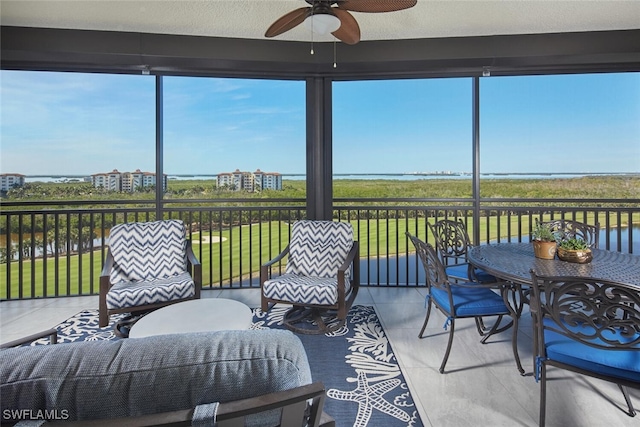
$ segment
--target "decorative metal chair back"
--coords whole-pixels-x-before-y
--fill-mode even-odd
[[[610,350],[624,350],[635,349],[640,351],[640,288],[633,286],[609,281],[576,277],[546,277],[534,276],[534,283],[532,290],[531,311],[534,317],[541,356],[545,358],[544,335],[545,330],[554,332],[591,347]]]
[[[599,243],[599,224],[592,225],[571,220],[560,219],[546,222],[551,226],[552,231],[557,233],[564,239],[579,238],[585,241],[592,248],[597,248]]]
[[[444,219],[437,222],[433,225],[427,223],[435,239],[437,249],[446,270],[449,279],[455,282],[462,281],[471,281],[483,283],[494,283],[498,281],[497,278],[482,270],[474,267],[469,264],[467,257],[468,250],[472,245],[464,223],[458,219],[457,221]]]
[[[465,225],[462,221],[445,220],[437,221],[434,225],[427,223],[431,230],[436,242],[436,246],[440,254],[445,265],[465,263],[468,249],[471,244]]]
[[[448,291],[449,282],[448,281],[448,277],[444,267],[436,251],[432,245],[423,241],[412,235],[407,233],[407,235],[415,247],[418,256],[423,265],[426,276],[427,285],[429,289],[433,287]]]
[[[636,286],[593,278],[575,277],[541,277],[532,272],[531,300],[530,305],[534,328],[535,379],[540,382],[540,410],[539,425],[544,427],[546,416],[546,367],[551,366],[568,370],[617,384],[622,392],[628,407],[628,416],[635,416],[635,411],[626,387],[640,389],[640,289]]]

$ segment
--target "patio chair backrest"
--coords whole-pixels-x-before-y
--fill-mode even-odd
[[[186,230],[183,222],[179,220],[165,220],[163,221],[124,223],[112,227],[109,238],[109,247],[114,260],[114,264],[110,275],[111,283],[117,283],[123,281],[139,281],[151,278],[163,278],[173,276],[185,272],[187,268],[186,251]]]
[[[621,283],[591,278],[575,277],[541,277],[532,273],[533,280],[531,306],[534,322],[534,326],[540,346],[539,350],[544,351],[545,331],[560,335],[594,348],[610,350],[640,350],[640,294],[637,287]]]
[[[546,222],[551,227],[552,231],[556,232],[562,239],[579,238],[585,241],[592,248],[598,248],[599,242],[599,224],[592,225],[571,220],[560,219]]]
[[[302,220],[294,223],[292,227],[291,238],[289,245],[289,256],[286,267],[286,273],[312,277],[336,277],[338,268],[344,263],[353,245],[353,229],[351,224],[343,222],[306,220]],[[345,273],[346,278],[350,276],[350,267]]]
[[[466,262],[467,249],[471,246],[471,242],[467,232],[465,224],[461,221],[448,220],[444,219],[439,221],[432,225],[428,222],[427,223],[435,239],[437,248],[441,256],[443,261],[446,265]]]
[[[438,256],[438,254],[432,245],[423,241],[407,232],[406,234],[412,242],[416,250],[418,257],[423,265],[426,276],[427,285],[429,288],[434,287],[448,291],[448,276],[442,263]]]

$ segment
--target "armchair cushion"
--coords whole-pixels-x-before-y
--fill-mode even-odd
[[[265,297],[277,300],[288,301],[295,304],[330,305],[334,305],[338,303],[338,291],[337,278],[333,277],[315,277],[299,276],[295,274],[286,274],[267,281],[263,284],[263,293]],[[345,295],[350,291],[350,281],[345,279]]]
[[[304,220],[293,223],[291,240],[289,244],[289,256],[286,267],[285,273],[298,275],[324,278],[335,277],[339,268],[345,261],[353,245],[353,229],[349,223],[329,221],[317,221]],[[346,269],[345,277],[350,277],[350,269]]]
[[[141,281],[150,278],[163,278],[177,275],[187,271],[186,248],[186,232],[183,222],[178,220],[166,220],[142,223],[130,223],[118,224],[111,229],[109,240],[110,250],[115,260],[110,275],[111,283]]]
[[[164,302],[193,297],[195,293],[194,281],[188,272],[184,272],[174,276],[138,281],[121,281],[112,286],[106,296],[106,300],[107,308],[111,310]]]

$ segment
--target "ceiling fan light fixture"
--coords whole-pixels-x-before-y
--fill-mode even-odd
[[[317,34],[323,35],[334,32],[340,28],[341,24],[340,19],[333,14],[329,13],[317,13],[311,15],[306,18],[304,22],[307,27],[312,31]]]

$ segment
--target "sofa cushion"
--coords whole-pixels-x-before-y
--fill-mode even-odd
[[[242,330],[156,336],[145,338],[98,342],[81,342],[43,346],[14,348],[0,351],[0,369],[2,381],[0,388],[1,414],[7,409],[43,410],[68,409],[69,420],[81,420],[135,416],[191,408],[203,403],[231,401],[288,389],[311,383],[311,375],[305,351],[299,339],[291,331],[277,330]]]

